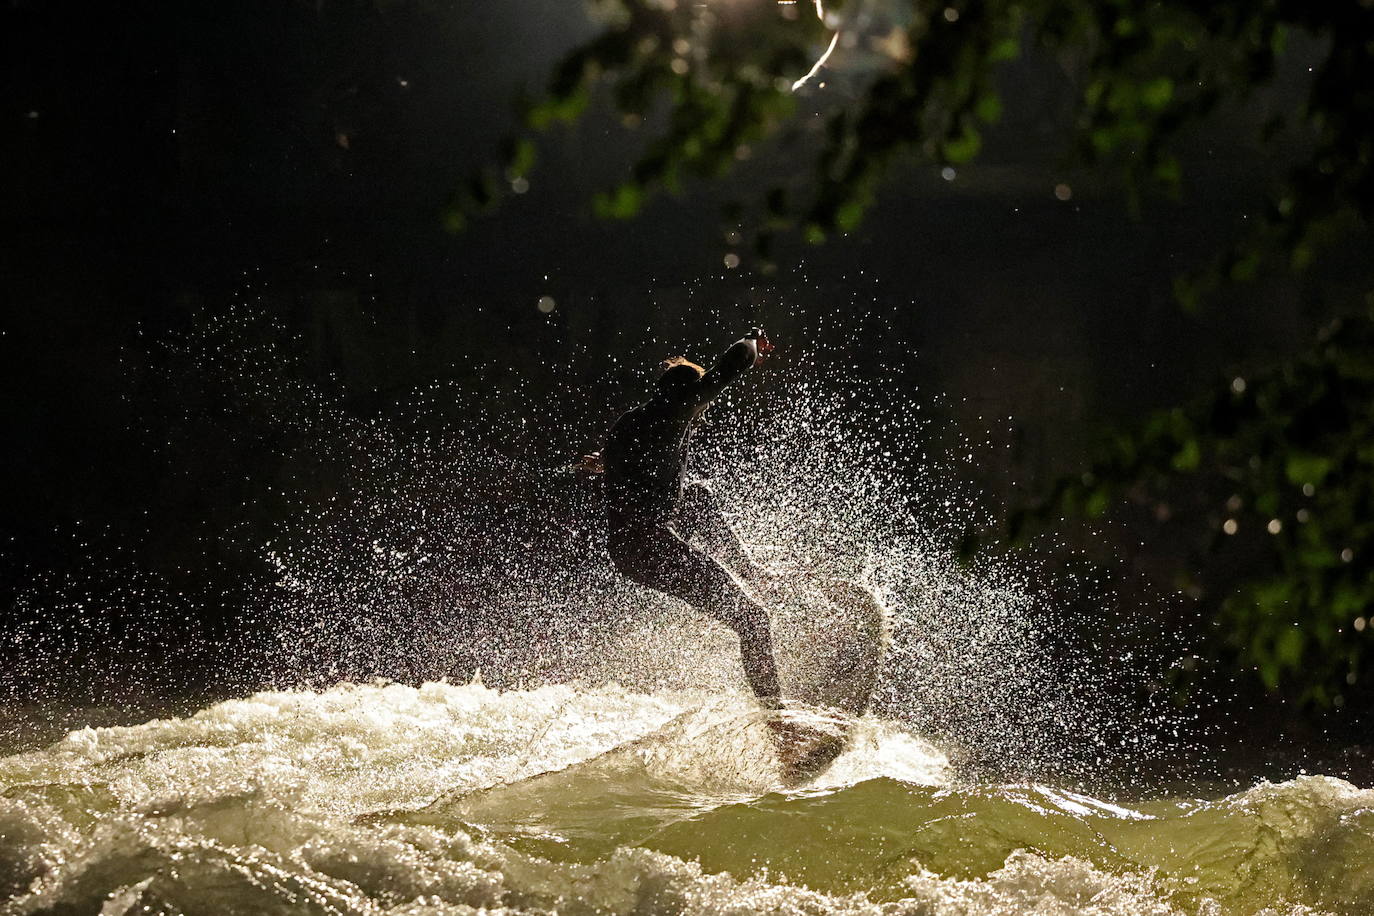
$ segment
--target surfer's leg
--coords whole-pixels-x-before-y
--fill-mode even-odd
[[[753,692],[765,703],[776,703],[780,694],[767,611],[745,593],[721,564],[690,545],[668,525],[660,525],[647,534],[636,550],[613,551],[612,556],[618,569],[634,581],[677,598],[730,627],[739,638],[744,671]]]
[[[733,571],[744,578],[751,586],[760,585],[766,578],[766,572],[754,562],[725,518],[709,485],[701,481],[696,481],[684,487],[676,524],[685,539],[697,541],[708,554],[718,558]]]
[[[724,578],[729,582],[727,594],[720,594],[704,606],[704,610],[722,621],[733,629],[739,638],[743,668],[751,689],[760,700],[771,706],[776,705],[780,698],[780,690],[768,616],[763,607],[752,600],[726,574]],[[715,563],[706,557],[706,562]]]

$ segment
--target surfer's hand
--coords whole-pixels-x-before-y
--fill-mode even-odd
[[[604,473],[604,465],[601,452],[597,451],[587,455],[583,455],[575,466],[576,470],[586,474],[597,475]]]
[[[768,338],[765,331],[761,328],[754,328],[747,339],[751,339],[755,342],[756,352],[755,366],[759,365],[772,353],[774,346]]]

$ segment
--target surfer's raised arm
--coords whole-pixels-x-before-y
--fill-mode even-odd
[[[731,345],[712,368],[703,374],[697,388],[697,406],[704,406],[720,394],[722,390],[764,359],[773,348],[763,329],[753,329],[750,334]]]

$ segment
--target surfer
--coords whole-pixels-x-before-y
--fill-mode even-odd
[[[780,693],[767,611],[743,589],[717,557],[721,557],[754,586],[768,577],[750,559],[723,516],[708,485],[701,481],[683,485],[690,440],[697,419],[721,391],[763,360],[773,348],[762,330],[757,329],[728,348],[709,372],[679,355],[662,362],[653,398],[623,414],[613,425],[602,452],[584,458],[585,469],[604,471],[609,553],[616,569],[632,581],[674,597],[730,627],[739,638],[744,670],[751,689],[767,707],[777,707]],[[705,545],[710,554],[690,542]]]

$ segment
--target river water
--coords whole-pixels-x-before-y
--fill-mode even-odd
[[[1361,914],[1374,912],[1374,793],[1333,778],[1309,776],[1217,798],[1172,797],[1127,804],[1038,783],[1003,784],[961,780],[940,747],[881,717],[863,719],[850,749],[815,784],[785,790],[758,715],[744,698],[685,691],[642,694],[614,686],[497,691],[479,684],[376,684],[262,693],[205,707],[191,716],[73,732],[50,746],[0,759],[0,886],[7,913],[464,913],[468,912],[1057,914]]]

